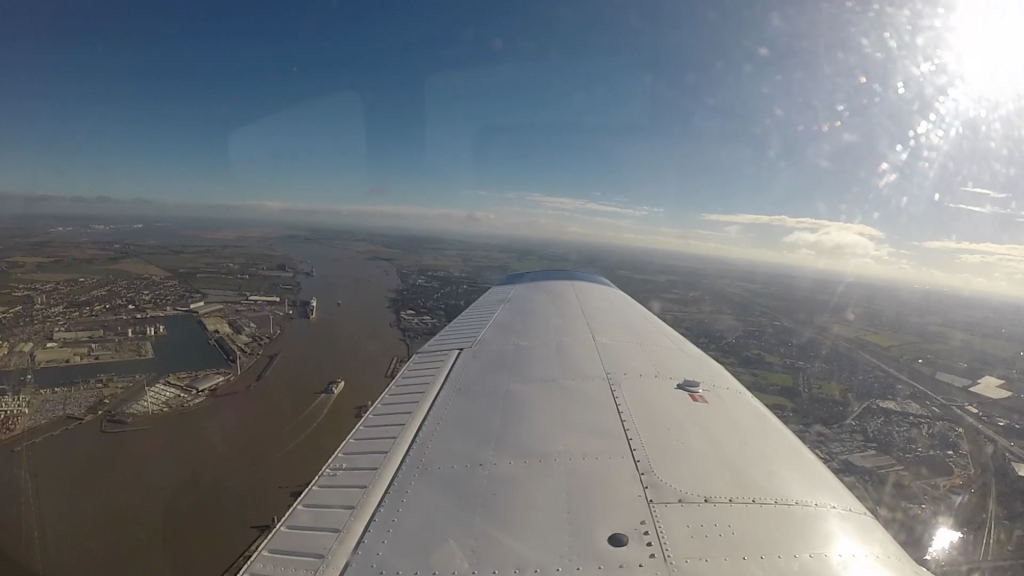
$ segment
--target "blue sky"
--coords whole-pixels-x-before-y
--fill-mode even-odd
[[[845,0],[691,1],[455,2],[184,2],[13,3],[0,18],[0,190],[298,208],[348,219],[441,229],[592,239],[780,261],[966,286],[989,282],[1013,291],[1024,277],[1024,215],[1016,205],[1021,136],[1018,103],[1024,88],[1024,67],[1013,59],[1024,49],[1012,24],[1024,19],[1011,0],[921,0],[912,4]]]

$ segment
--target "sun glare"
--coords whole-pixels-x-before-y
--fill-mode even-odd
[[[962,537],[961,533],[945,527],[939,527],[936,531],[925,557],[929,559],[933,559],[940,555],[947,550]]]
[[[1019,0],[963,0],[951,21],[952,59],[959,72],[963,90],[973,98],[981,100],[1003,100],[1016,97],[1024,92],[1024,3]]]

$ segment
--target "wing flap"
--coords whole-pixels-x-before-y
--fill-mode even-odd
[[[252,575],[275,573],[336,574],[340,573],[376,510],[458,355],[456,351],[416,355],[407,364],[299,498],[242,569],[241,574]],[[429,383],[424,386],[419,383],[426,379]]]

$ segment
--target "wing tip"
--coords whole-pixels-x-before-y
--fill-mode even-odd
[[[615,285],[605,278],[601,276],[567,269],[547,269],[540,270],[520,272],[509,274],[500,282],[496,285],[514,285],[534,282],[551,281],[576,281],[593,283],[617,289]]]

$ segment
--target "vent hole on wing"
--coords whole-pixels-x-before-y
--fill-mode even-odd
[[[617,548],[625,547],[628,544],[629,540],[628,536],[622,533],[614,533],[609,536],[607,540],[610,546]]]

